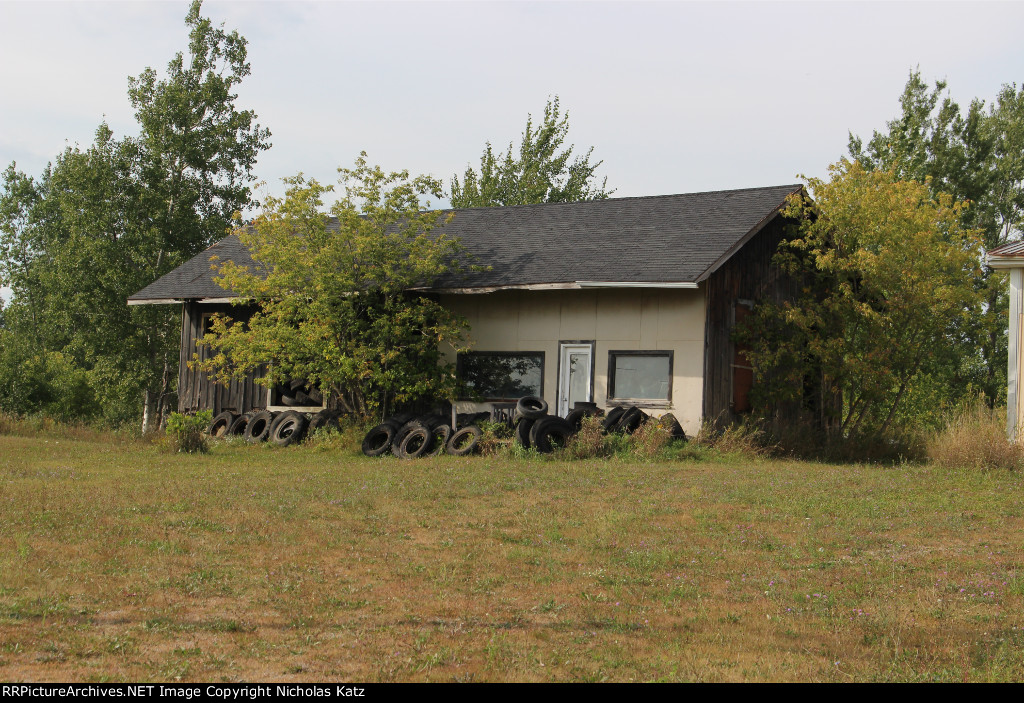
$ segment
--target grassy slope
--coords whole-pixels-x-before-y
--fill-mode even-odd
[[[496,459],[370,460],[337,451],[218,446],[210,456],[174,456],[141,445],[0,436],[0,680],[444,680],[1024,680],[1024,497],[1021,473],[952,471],[929,466],[842,466],[735,458],[660,463],[580,462]]]

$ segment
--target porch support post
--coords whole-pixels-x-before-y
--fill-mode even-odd
[[[1009,321],[1007,383],[1007,435],[1010,441],[1016,442],[1020,438],[1018,429],[1024,403],[1024,390],[1021,386],[1022,354],[1022,317],[1024,310],[1022,295],[1024,288],[1024,268],[1014,267],[1009,270]]]

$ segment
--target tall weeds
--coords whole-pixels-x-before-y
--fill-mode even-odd
[[[1018,470],[1024,467],[1024,445],[1020,442],[1012,443],[1007,440],[1003,411],[989,409],[980,403],[973,407],[965,408],[953,415],[945,428],[935,433],[927,440],[927,455],[934,463],[953,468],[1002,469]]]

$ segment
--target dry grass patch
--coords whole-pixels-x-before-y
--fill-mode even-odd
[[[928,443],[928,454],[930,459],[945,466],[963,468],[986,469],[1009,469],[1018,470],[1024,467],[1024,444],[1007,442],[1004,410],[994,411],[980,405],[962,411],[953,416],[945,428],[931,437]]]
[[[1018,680],[1024,677],[1024,573],[1020,561],[1024,508],[1020,472],[947,470],[936,466],[843,466],[747,458],[637,462],[618,458],[577,461],[499,457],[372,460],[326,446],[282,450],[218,443],[208,456],[167,455],[149,447],[6,436],[0,440],[0,678],[7,680],[272,680],[461,681]]]

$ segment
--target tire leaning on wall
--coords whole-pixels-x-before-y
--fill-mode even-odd
[[[402,458],[401,451],[401,445],[407,434],[417,427],[424,426],[416,419],[411,419],[398,427],[392,439],[391,448],[393,454],[398,458]]]
[[[308,419],[302,414],[292,410],[279,414],[272,424],[269,435],[269,441],[278,446],[286,446],[301,441],[305,434],[308,424]]]
[[[405,433],[400,444],[397,454],[401,459],[414,459],[425,455],[432,449],[434,441],[434,436],[433,431],[424,425],[419,424]]]
[[[602,427],[606,433],[610,433],[614,431],[620,419],[625,412],[625,408],[619,407],[615,407],[608,412],[602,422]]]
[[[571,411],[566,415],[565,420],[570,423],[574,429],[574,432],[578,432],[582,427],[583,419],[591,413],[586,408],[579,408]]]
[[[364,455],[371,457],[381,456],[391,450],[392,446],[397,429],[393,423],[386,422],[378,425],[370,429],[364,437],[361,448]]]
[[[244,438],[246,428],[251,418],[255,413],[250,412],[238,416],[231,425],[228,430],[228,436],[243,436]]]
[[[246,441],[252,443],[259,443],[267,440],[270,432],[270,427],[276,415],[266,410],[262,410],[251,417],[246,427],[244,435]]]
[[[230,411],[224,411],[212,419],[207,429],[207,434],[212,437],[217,438],[222,438],[228,436],[230,428],[239,416]]]
[[[557,448],[565,447],[571,437],[575,434],[575,430],[570,422],[565,419],[551,416],[538,421],[531,431],[531,441],[536,450],[540,453],[551,453]]]
[[[615,428],[616,432],[624,434],[631,434],[649,417],[645,412],[634,406],[632,406],[621,415]]]
[[[468,425],[453,433],[449,439],[446,448],[447,453],[454,456],[465,456],[475,452],[478,448],[482,432],[480,428],[474,425]]]
[[[434,439],[434,446],[425,456],[438,456],[445,452],[447,444],[453,433],[452,427],[448,424],[441,424],[433,429]]]
[[[535,421],[534,419],[524,418],[520,418],[515,425],[515,441],[519,443],[524,449],[529,449],[531,445],[530,440],[530,432]]]

